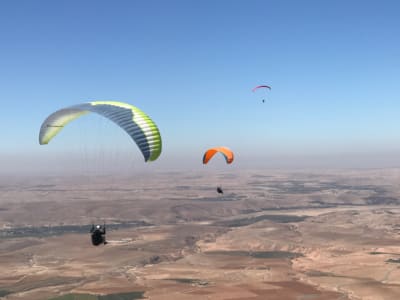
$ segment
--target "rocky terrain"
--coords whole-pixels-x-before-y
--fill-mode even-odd
[[[117,177],[70,177],[0,178],[0,299],[116,299],[208,299],[400,299],[400,169],[381,170],[283,171],[250,171],[232,174],[205,172],[194,173],[164,172],[143,176]],[[92,223],[104,223],[108,226],[108,244],[96,247],[91,245],[88,231]],[[217,194],[215,185],[223,185],[224,195]]]

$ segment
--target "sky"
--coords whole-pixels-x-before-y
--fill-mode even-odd
[[[0,122],[1,128],[0,173],[63,170],[74,164],[80,164],[97,150],[98,161],[113,156],[130,157],[129,166],[139,169],[202,168],[201,159],[205,150],[214,146],[227,146],[235,152],[235,161],[231,168],[400,167],[400,99],[399,94],[400,64],[400,3],[396,1],[327,1],[311,0],[241,1],[237,0],[169,1],[19,1],[0,1]],[[113,100],[127,102],[143,110],[158,124],[163,140],[163,152],[156,162],[145,164],[135,144],[115,126],[91,116],[68,125],[49,145],[39,146],[38,139],[40,125],[49,114],[61,108],[94,100]],[[252,92],[252,88],[262,83],[271,86],[271,91]],[[221,157],[209,168],[226,169]]]

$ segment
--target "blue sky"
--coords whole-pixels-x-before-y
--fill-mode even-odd
[[[23,170],[46,164],[46,156],[50,155],[68,162],[68,151],[76,149],[73,136],[81,129],[80,124],[67,127],[45,150],[37,141],[40,124],[47,115],[62,107],[92,100],[117,100],[131,103],[148,113],[159,126],[162,133],[164,152],[152,168],[161,168],[177,162],[195,167],[204,150],[211,146],[226,145],[235,151],[237,165],[288,166],[317,166],[331,160],[331,166],[350,167],[353,159],[365,157],[354,166],[400,166],[399,102],[400,56],[400,3],[396,1],[266,1],[1,1],[0,6],[0,70],[1,136],[0,163],[3,171],[12,168]],[[131,147],[112,128],[105,131],[115,147]],[[261,103],[262,93],[252,93],[251,89],[258,84],[268,84],[273,88],[266,96],[266,103]],[[138,151],[135,145],[131,151]]]

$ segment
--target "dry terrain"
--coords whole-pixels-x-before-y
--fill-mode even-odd
[[[208,172],[165,172],[125,177],[6,177],[0,178],[0,299],[6,299],[192,299],[244,299],[251,300],[272,299],[314,300],[347,299],[400,299],[400,169],[386,169],[381,170],[301,171],[290,172],[270,170],[223,174]],[[91,223],[104,223],[108,226],[108,245],[91,246],[89,232]],[[221,184],[225,190],[223,195],[216,194],[216,184]]]

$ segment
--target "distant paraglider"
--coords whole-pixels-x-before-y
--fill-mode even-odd
[[[234,159],[234,155],[232,151],[229,148],[221,146],[222,147],[217,147],[211,148],[206,151],[203,156],[203,164],[207,164],[213,156],[217,153],[221,153],[224,157],[227,164],[231,164],[232,163]],[[223,194],[223,191],[221,186],[217,186],[217,193],[219,194]]]
[[[144,161],[154,161],[160,156],[162,148],[161,136],[155,123],[142,111],[136,107],[126,103],[113,101],[93,101],[95,102],[84,103],[64,108],[55,112],[48,116],[41,126],[39,136],[39,142],[41,145],[49,143],[52,138],[56,135],[70,122],[82,116],[91,112],[101,115],[114,122],[126,132],[136,143],[144,157]]]
[[[255,87],[251,90],[254,92],[258,90],[259,89],[267,89],[271,90],[271,87],[267,85],[260,85]],[[264,99],[263,97],[262,102],[265,103],[265,98]]]

